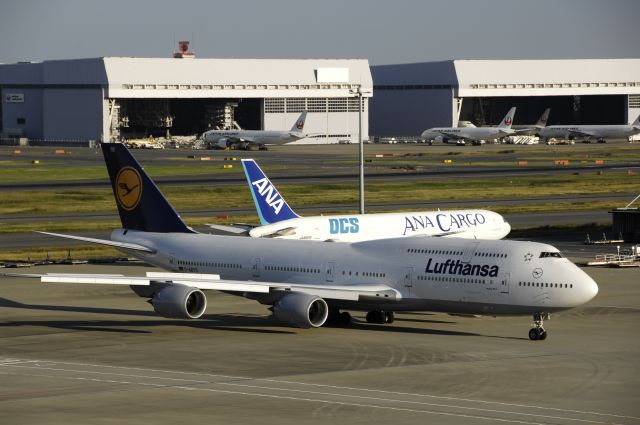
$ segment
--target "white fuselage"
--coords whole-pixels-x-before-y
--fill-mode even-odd
[[[539,135],[546,138],[555,138],[570,139],[568,138],[585,139],[591,138],[598,139],[623,139],[636,134],[640,134],[640,127],[636,127],[629,125],[605,125],[565,126],[556,125],[545,127],[539,130]]]
[[[257,144],[282,144],[297,140],[304,137],[303,133],[298,134],[294,132],[285,131],[263,130],[209,130],[203,134],[204,141],[218,143],[219,141],[240,142],[245,141]]]
[[[288,239],[329,240],[344,242],[356,242],[368,240],[394,238],[412,236],[450,236],[471,239],[502,239],[511,231],[510,225],[499,214],[484,210],[460,210],[458,211],[441,211],[342,215],[305,217],[295,218],[257,227],[248,232],[253,237],[267,237]]]
[[[151,254],[123,250],[159,267],[175,272],[220,274],[222,279],[290,283],[304,283],[317,285],[384,284],[396,289],[402,296],[401,301],[369,305],[366,300],[352,301],[327,300],[333,307],[357,310],[386,309],[391,311],[424,310],[474,314],[527,314],[558,311],[584,304],[596,295],[598,287],[592,279],[550,245],[531,242],[474,240],[451,238],[401,238],[352,243],[338,243],[310,241],[259,239],[198,234],[141,232],[121,229],[112,233],[112,240],[143,245],[157,251]],[[257,296],[257,300],[266,303],[270,302]]]
[[[422,140],[450,139],[457,140],[455,139],[482,140],[492,140],[508,136],[513,133],[513,130],[507,128],[493,127],[451,127],[449,128],[432,128],[424,131],[421,135]]]

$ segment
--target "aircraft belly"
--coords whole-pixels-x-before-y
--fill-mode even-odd
[[[415,298],[409,299],[404,299],[398,303],[377,304],[364,304],[359,302],[345,301],[330,301],[329,304],[333,307],[346,310],[357,311],[370,311],[377,310],[401,312],[424,311],[447,313],[489,315],[529,315],[542,311],[551,313],[568,309],[568,307],[563,308],[546,306],[542,308],[540,305],[513,305],[497,302],[482,302],[460,301],[425,299],[419,299]]]

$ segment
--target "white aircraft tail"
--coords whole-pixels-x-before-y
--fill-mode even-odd
[[[637,118],[635,120],[631,125],[631,126],[636,127],[640,127],[640,113]]]
[[[513,121],[516,109],[516,107],[512,107],[508,112],[501,122],[498,127],[503,128],[511,128]]]
[[[535,124],[536,127],[544,127],[547,125],[548,119],[550,112],[550,108],[547,108],[539,119]]]
[[[300,133],[303,131],[305,123],[307,112],[308,111],[303,111],[296,121],[292,127],[290,131],[292,133]]]

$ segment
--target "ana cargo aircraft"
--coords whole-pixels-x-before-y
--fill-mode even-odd
[[[243,159],[242,163],[250,190],[262,225],[248,230],[248,234],[253,237],[352,242],[410,236],[451,236],[472,239],[502,239],[511,231],[510,225],[499,214],[485,210],[428,211],[423,212],[338,215],[301,217],[293,211],[276,188],[253,159]],[[221,226],[211,225],[217,228]]]
[[[560,125],[548,126],[540,129],[538,134],[546,139],[555,138],[572,140],[580,138],[588,141],[595,138],[600,144],[606,142],[606,139],[622,139],[627,138],[636,134],[640,134],[640,115],[629,125]]]
[[[497,127],[477,127],[473,126],[465,127],[438,127],[425,130],[421,135],[422,140],[431,140],[440,141],[446,143],[450,140],[457,140],[463,142],[467,140],[474,142],[497,139],[505,137],[514,134],[514,130],[511,129],[516,109],[515,107],[512,107]]]
[[[318,327],[329,322],[350,322],[350,315],[345,310],[368,311],[367,322],[391,323],[396,311],[437,311],[451,313],[501,315],[534,315],[534,327],[528,332],[531,339],[545,339],[547,335],[542,323],[549,313],[579,306],[591,300],[597,294],[598,286],[590,277],[567,259],[553,246],[541,243],[514,241],[468,240],[456,238],[398,238],[352,243],[269,239],[199,234],[187,226],[124,145],[103,143],[102,147],[123,228],[113,231],[110,240],[106,240],[48,233],[52,235],[112,246],[168,271],[147,273],[144,277],[91,274],[53,274],[35,275],[43,282],[60,282],[128,285],[138,295],[148,299],[157,313],[168,318],[197,319],[203,315],[207,306],[206,290],[218,290],[243,296],[271,306],[275,317],[284,322],[301,327]]]
[[[294,123],[289,131],[259,130],[210,130],[203,133],[203,139],[207,142],[215,144],[218,147],[223,149],[234,145],[244,146],[252,144],[256,145],[273,144],[282,144],[305,138],[309,134],[303,133],[307,112],[304,110]]]

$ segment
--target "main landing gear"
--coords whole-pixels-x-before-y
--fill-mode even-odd
[[[347,325],[351,323],[351,317],[350,313],[346,312],[341,312],[337,309],[330,308],[328,317],[327,322],[328,325],[341,326]]]
[[[394,322],[395,318],[394,312],[384,311],[371,311],[367,313],[366,318],[367,323],[390,324]]]
[[[535,313],[533,316],[534,326],[529,332],[529,338],[532,340],[545,340],[547,336],[547,331],[543,327],[543,320],[550,320],[550,315],[547,313]]]

